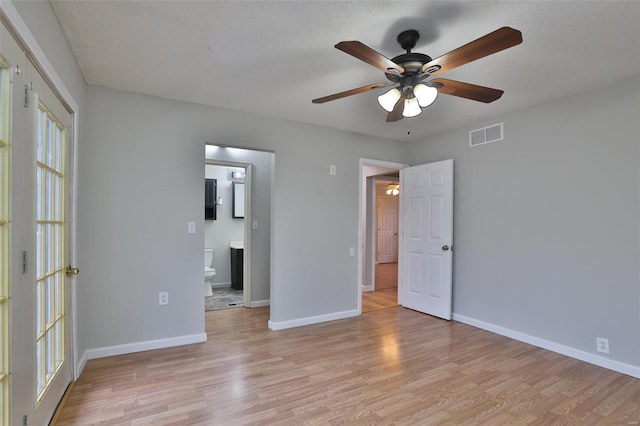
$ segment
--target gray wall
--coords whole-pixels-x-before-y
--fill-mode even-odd
[[[232,188],[231,171],[238,171],[245,173],[243,168],[227,167],[223,166],[205,165],[205,177],[217,180],[217,195],[223,199],[222,205],[217,206],[217,213],[216,220],[205,220],[204,229],[204,247],[214,249],[214,253],[213,266],[216,270],[216,274],[213,278],[213,284],[225,284],[230,286],[231,280],[230,253],[229,240],[244,240],[244,219],[232,218]]]
[[[281,321],[357,309],[357,257],[348,257],[348,247],[357,245],[358,186],[359,158],[364,157],[395,161],[404,160],[404,153],[395,142],[329,129],[96,87],[88,85],[85,117],[88,137],[82,151],[79,196],[82,219],[79,226],[83,275],[88,278],[81,286],[80,340],[86,349],[201,333],[204,329],[202,250],[204,246],[203,192],[204,144],[208,142],[275,151],[274,192],[272,298],[271,320]],[[158,291],[169,291],[169,306],[158,306]],[[186,233],[186,221],[196,221],[197,232],[194,236]],[[337,164],[337,176],[329,176],[329,164]]]
[[[454,313],[594,353],[596,336],[609,338],[611,359],[640,366],[639,204],[640,180],[640,78],[636,77],[601,88],[534,107],[467,128],[452,131],[410,146],[411,161],[416,164],[451,158],[455,159],[454,230]],[[468,147],[468,130],[503,121],[506,140],[472,148]]]
[[[263,302],[270,299],[271,243],[271,235],[272,184],[274,169],[274,154],[270,152],[233,148],[224,148],[207,145],[205,155],[207,160],[232,162],[250,164],[251,174],[251,209],[252,221],[258,221],[258,229],[250,229],[251,237],[251,290],[250,294],[251,302]],[[231,217],[231,198],[228,198],[228,205],[228,217]],[[224,144],[225,140],[214,140],[220,144]],[[226,251],[229,257],[228,241]],[[228,264],[231,260],[222,260]],[[242,223],[237,218],[233,220]]]

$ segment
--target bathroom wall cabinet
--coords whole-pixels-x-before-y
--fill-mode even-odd
[[[217,179],[205,179],[205,220],[216,220],[217,212],[217,206],[216,202],[217,196]]]

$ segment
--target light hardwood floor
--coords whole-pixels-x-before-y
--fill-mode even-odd
[[[398,272],[398,263],[388,263],[386,264],[376,264],[375,269],[375,292],[362,292],[362,313],[370,312],[375,310],[384,309],[398,305],[397,300]]]
[[[397,289],[398,283],[398,263],[387,263],[385,264],[376,264],[375,269],[375,289],[377,290],[393,288]]]
[[[397,306],[398,293],[396,288],[389,288],[387,289],[377,290],[373,292],[362,292],[362,312],[364,313]]]
[[[267,329],[268,308],[226,310],[206,313],[207,343],[91,360],[73,389],[59,418],[58,425],[298,425],[339,424],[422,425],[440,424],[457,425],[576,424],[637,425],[640,420],[640,380],[563,356],[456,322],[448,322],[399,307],[365,313],[359,317],[274,332]]]

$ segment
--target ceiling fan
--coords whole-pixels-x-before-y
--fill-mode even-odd
[[[493,102],[501,97],[504,92],[500,90],[442,78],[427,79],[431,76],[440,74],[465,64],[501,51],[522,43],[521,32],[509,27],[503,27],[490,33],[435,59],[425,54],[411,52],[420,36],[416,30],[405,30],[398,35],[397,41],[406,52],[393,58],[389,59],[371,48],[358,41],[343,41],[335,45],[336,48],[383,71],[390,82],[380,82],[315,99],[311,102],[319,104],[385,87],[395,86],[378,97],[378,102],[388,113],[386,122],[400,121],[403,117],[414,117],[420,114],[423,108],[434,102],[439,93],[451,95],[487,103]]]

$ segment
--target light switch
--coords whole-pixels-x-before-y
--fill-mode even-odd
[[[330,165],[330,175],[336,175],[336,165]]]
[[[349,250],[349,256],[351,257],[355,256],[355,249],[354,247],[350,247]]]
[[[252,223],[252,229],[257,230],[258,228],[258,222],[257,220],[253,220]]]
[[[187,223],[187,231],[189,234],[193,234],[196,233],[196,226],[195,222],[191,221]]]

